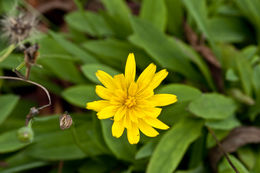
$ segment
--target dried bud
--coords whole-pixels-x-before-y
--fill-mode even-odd
[[[39,53],[38,52],[39,46],[37,43],[25,49],[24,53],[25,57],[24,55],[25,59],[23,60],[26,62],[26,66],[36,65],[35,64]]]
[[[4,18],[1,22],[1,23],[3,30],[3,36],[7,37],[12,44],[17,44],[31,36],[35,29],[36,25],[36,17],[28,13],[22,13],[18,16],[8,16]]]
[[[66,112],[59,117],[60,123],[60,127],[62,130],[70,128],[71,124],[72,126],[73,121],[70,115]]]
[[[20,128],[17,133],[18,139],[22,142],[32,142],[34,137],[34,133],[31,127],[27,126]]]

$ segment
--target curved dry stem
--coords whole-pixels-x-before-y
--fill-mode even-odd
[[[45,87],[35,82],[28,80],[16,77],[6,76],[0,76],[0,79],[6,79],[13,80],[17,80],[21,81],[35,85],[39,87],[46,93],[48,100],[48,104],[42,106],[36,109],[40,110],[45,108],[51,105],[51,100],[49,92]]]

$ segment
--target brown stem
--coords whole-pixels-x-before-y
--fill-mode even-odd
[[[233,164],[224,148],[223,148],[221,144],[217,138],[214,132],[211,128],[207,127],[208,130],[211,134],[215,140],[217,144],[217,145],[223,154],[224,156],[225,157],[232,168],[236,173],[240,173],[239,172],[235,166]]]
[[[62,173],[64,162],[63,161],[59,161],[58,169],[58,173]]]
[[[27,66],[26,68],[26,72],[25,79],[28,80],[30,75],[31,67],[32,66]]]

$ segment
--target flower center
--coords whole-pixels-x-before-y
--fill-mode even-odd
[[[136,105],[136,98],[131,96],[128,96],[125,102],[125,105],[129,108],[130,108],[135,105]]]

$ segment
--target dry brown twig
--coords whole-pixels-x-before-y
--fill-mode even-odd
[[[184,22],[184,29],[186,38],[189,43],[196,51],[202,55],[202,56],[208,63],[210,67],[211,73],[213,77],[220,92],[223,92],[224,90],[224,83],[221,74],[221,65],[210,48],[205,45],[204,40],[203,38],[199,39],[198,35],[196,34],[188,24],[187,22]]]
[[[251,126],[244,126],[233,129],[228,136],[223,139],[220,143],[222,147],[223,150],[227,153],[231,153],[237,151],[238,149],[239,148],[247,144],[260,143],[260,128]],[[209,153],[209,159],[211,167],[214,172],[217,172],[217,164],[222,157],[223,156],[223,152],[221,150],[218,146],[216,146],[212,148]]]
[[[217,144],[217,146],[219,150],[224,156],[227,160],[230,165],[235,172],[235,173],[239,173],[239,172],[235,166],[233,164],[228,155],[228,154],[219,141],[214,132],[211,128],[207,127],[209,132],[210,132],[213,137],[215,140]],[[217,170],[215,169],[212,170],[215,172],[217,172]]]
[[[0,76],[0,79],[3,79],[16,80],[25,82],[35,85],[39,87],[45,92],[48,99],[48,104],[46,104],[37,108],[33,107],[30,110],[27,116],[26,115],[25,125],[28,126],[29,122],[35,115],[39,113],[40,110],[45,108],[51,105],[51,100],[49,92],[45,87],[35,82],[21,78],[9,76]]]

